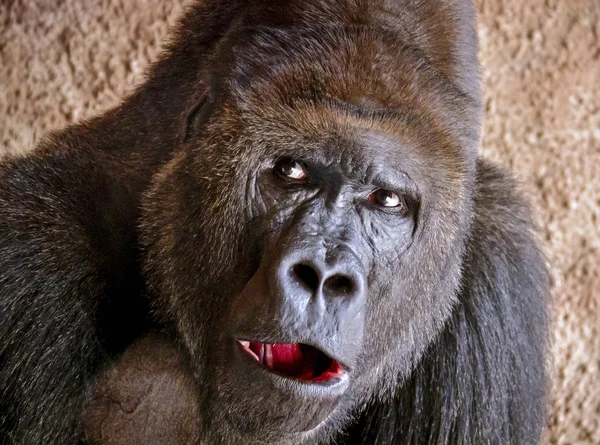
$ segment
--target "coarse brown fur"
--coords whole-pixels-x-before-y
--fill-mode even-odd
[[[4,160],[0,167],[0,434],[3,443],[226,443],[394,443],[537,443],[544,422],[547,275],[531,232],[529,213],[509,175],[477,158],[482,110],[474,15],[470,1],[262,0],[201,3],[189,9],[163,58],[151,68],[147,81],[120,106],[98,117],[49,136],[31,155]],[[242,358],[234,338],[272,343],[307,343],[345,364],[348,377],[331,386],[308,385],[267,373]],[[272,172],[281,159],[299,160],[311,179],[302,185],[283,181]],[[372,189],[391,187],[407,204],[403,213],[372,207]],[[281,271],[307,265],[322,282],[306,295],[306,282],[301,286]],[[350,285],[338,286],[322,278],[334,273]],[[186,413],[168,429],[175,413]]]

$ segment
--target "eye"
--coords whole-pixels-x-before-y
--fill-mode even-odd
[[[288,158],[278,161],[275,165],[274,170],[276,174],[286,180],[301,182],[307,180],[308,176],[302,164],[298,162]]]
[[[404,198],[391,191],[383,189],[377,189],[369,195],[368,199],[377,205],[382,207],[393,208],[399,208],[405,210],[407,206]]]

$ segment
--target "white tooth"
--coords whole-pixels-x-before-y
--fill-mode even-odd
[[[239,341],[240,344],[244,347],[248,348],[250,344],[250,342],[248,341]]]
[[[259,362],[263,363],[264,356],[265,352],[265,345],[263,344],[261,344],[261,346],[260,350],[258,354],[258,358]]]
[[[273,366],[273,361],[272,346],[274,345],[269,344],[265,344],[265,352],[264,363],[267,367],[272,368]]]

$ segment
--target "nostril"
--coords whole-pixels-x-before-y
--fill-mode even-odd
[[[316,271],[312,267],[305,264],[296,264],[292,269],[293,274],[296,279],[301,283],[306,285],[310,290],[314,291],[318,289],[319,285],[319,277]]]
[[[325,281],[324,286],[324,291],[332,295],[349,295],[353,293],[355,289],[354,281],[346,276],[342,275],[335,275],[330,277]]]

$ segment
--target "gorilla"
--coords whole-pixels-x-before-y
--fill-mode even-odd
[[[0,168],[0,443],[12,444],[538,444],[545,423],[548,278],[543,257],[537,247],[528,206],[510,175],[478,157],[483,112],[474,10],[470,0],[205,0],[189,7],[165,53],[149,71],[146,81],[117,108],[48,136],[29,155],[3,158]]]

